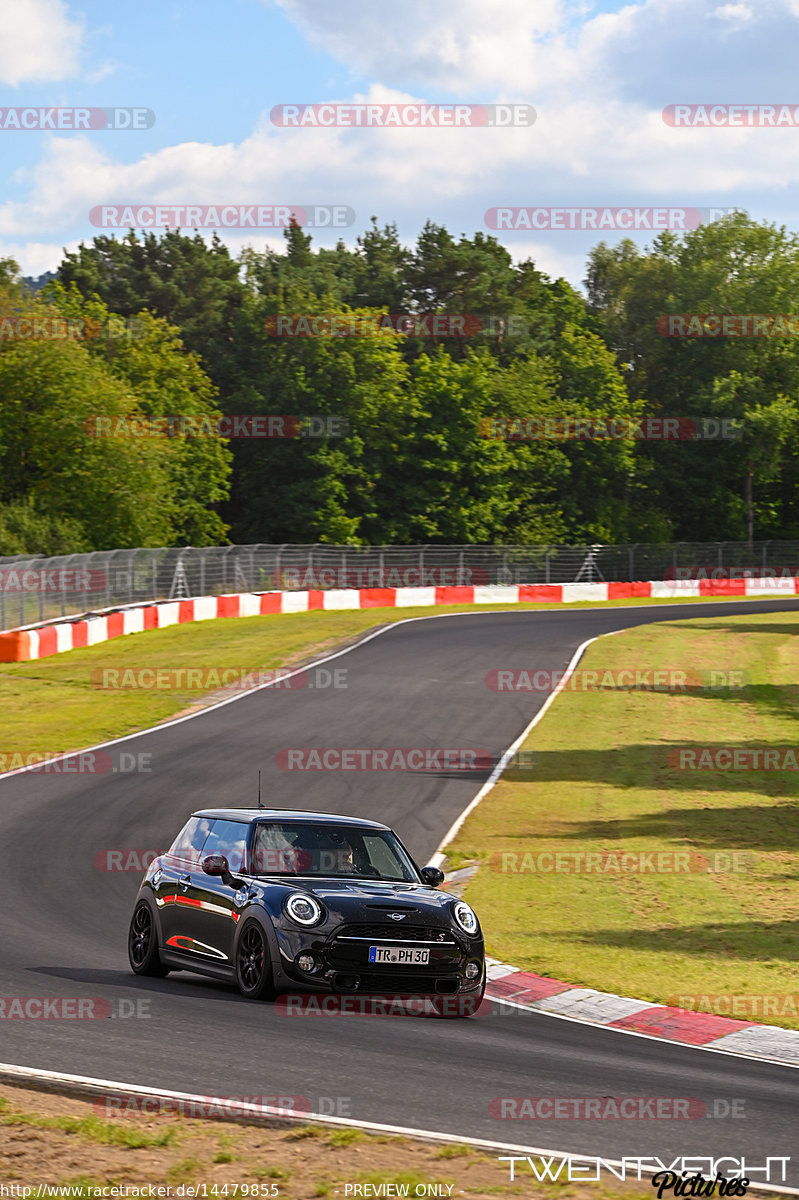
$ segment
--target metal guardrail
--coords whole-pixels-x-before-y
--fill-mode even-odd
[[[704,570],[792,573],[799,562],[799,541],[771,541],[749,544],[741,542],[608,545],[446,546],[407,546],[259,545],[195,548],[164,548],[116,550],[52,558],[15,556],[0,559],[0,631],[100,609],[166,599],[244,591],[301,590],[308,588],[546,584],[574,582],[657,580]]]

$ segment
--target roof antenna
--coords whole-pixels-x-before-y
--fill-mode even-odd
[[[261,799],[261,771],[259,768],[258,775],[258,808],[262,810],[263,806]]]

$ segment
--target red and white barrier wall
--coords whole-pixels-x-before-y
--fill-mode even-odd
[[[89,618],[68,620],[0,633],[0,663],[25,662],[103,642],[116,637],[172,625],[212,619],[324,610],[337,610],[475,604],[552,603],[647,598],[678,598],[750,596],[765,598],[799,593],[799,577],[596,583],[571,583],[559,585],[457,586],[315,590],[236,594],[152,603],[113,611]]]

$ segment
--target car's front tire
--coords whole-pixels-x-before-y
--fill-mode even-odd
[[[236,954],[236,980],[240,992],[245,998],[253,1000],[273,1000],[277,993],[274,985],[269,950],[266,933],[259,922],[255,920],[248,920],[242,928],[237,945]]]
[[[128,938],[128,952],[131,969],[138,975],[154,977],[165,977],[171,969],[162,963],[159,955],[157,931],[152,911],[147,901],[143,899],[136,904],[131,921]]]

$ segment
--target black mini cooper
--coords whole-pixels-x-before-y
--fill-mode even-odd
[[[130,964],[136,974],[164,976],[172,970],[186,970],[235,982],[247,999],[269,999],[297,988],[325,992],[469,997],[469,1003],[455,1006],[451,1015],[468,1015],[477,1007],[485,989],[484,945],[478,919],[467,903],[437,889],[445,877],[436,867],[418,868],[394,831],[377,822],[320,813],[264,809],[204,809],[193,814],[169,850],[151,863],[138,892],[128,938]]]

